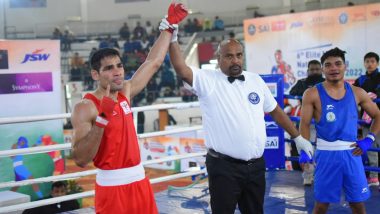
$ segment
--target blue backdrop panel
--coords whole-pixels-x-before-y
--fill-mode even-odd
[[[269,169],[281,169],[285,168],[285,158],[284,135],[284,130],[275,123],[271,116],[268,113],[265,117],[266,124],[267,140],[264,155],[266,163],[266,167]],[[281,108],[283,108],[284,104],[284,76],[281,74],[275,74],[271,75],[260,75],[266,83]]]

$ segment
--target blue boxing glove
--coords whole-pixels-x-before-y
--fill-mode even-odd
[[[304,150],[301,150],[301,152],[299,158],[299,163],[302,164],[307,163],[311,163],[312,161],[312,157],[311,159]]]
[[[366,152],[372,145],[372,144],[375,140],[375,136],[372,132],[368,133],[366,137],[363,139],[356,141],[357,147],[359,147],[362,151],[363,153],[367,153]]]

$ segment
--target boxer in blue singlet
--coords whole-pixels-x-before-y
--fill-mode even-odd
[[[310,135],[310,124],[313,117],[316,123],[317,141],[317,149],[315,155],[316,166],[315,175],[314,193],[316,201],[313,213],[326,213],[328,209],[329,203],[336,203],[340,201],[340,196],[342,189],[345,194],[345,198],[349,203],[353,213],[365,213],[365,207],[363,202],[370,197],[370,191],[368,187],[364,170],[360,154],[365,153],[375,139],[375,135],[380,132],[380,112],[376,105],[363,89],[350,85],[344,81],[344,74],[346,69],[344,52],[338,48],[334,48],[324,53],[321,58],[324,73],[326,80],[312,88],[305,91],[303,98],[301,117],[300,130],[301,134],[304,138],[308,139]],[[364,138],[360,140],[357,139],[358,105],[368,113],[373,119],[369,134]]]

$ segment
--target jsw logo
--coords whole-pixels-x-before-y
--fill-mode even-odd
[[[21,64],[25,63],[29,61],[46,61],[50,56],[50,54],[43,54],[39,52],[41,52],[45,49],[38,49],[36,50],[30,54],[26,54],[24,59],[21,63]]]

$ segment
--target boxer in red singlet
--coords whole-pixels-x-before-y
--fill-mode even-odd
[[[90,61],[92,78],[98,82],[98,88],[92,93],[86,94],[83,100],[74,107],[71,120],[74,127],[72,152],[76,164],[83,167],[92,161],[98,169],[95,192],[95,205],[96,213],[118,213],[151,214],[158,213],[149,179],[145,175],[141,160],[137,137],[133,121],[131,107],[131,99],[144,88],[163,62],[173,35],[173,30],[162,31],[146,59],[130,80],[125,81],[123,64],[118,51],[113,49],[101,49],[93,54]],[[182,4],[172,3],[169,8],[167,20],[173,24],[177,24],[186,17],[187,11]]]

